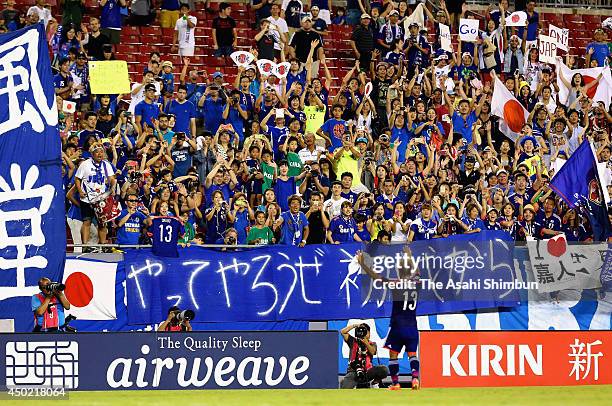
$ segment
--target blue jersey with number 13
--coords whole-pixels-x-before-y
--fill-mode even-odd
[[[155,217],[152,222],[152,230],[153,234],[152,241],[152,251],[155,255],[167,257],[178,257],[177,242],[181,234],[184,234],[184,228],[181,222],[176,217]]]

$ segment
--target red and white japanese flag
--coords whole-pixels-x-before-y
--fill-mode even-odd
[[[506,26],[511,27],[515,26],[518,27],[525,27],[527,24],[527,13],[523,11],[516,11],[508,16],[507,18],[506,16],[505,22]]]
[[[581,73],[585,85],[598,80],[598,76],[603,72],[603,77],[592,87],[587,91],[587,95],[595,102],[603,101],[608,110],[612,93],[612,77],[610,73],[610,69],[602,67],[583,69],[578,69],[572,70],[568,67],[558,58],[557,61],[557,84],[559,88],[558,96],[561,103],[567,104],[569,94],[569,90],[563,83],[560,77],[561,73],[566,81],[571,83],[572,77],[577,73]]]
[[[509,138],[515,142],[522,128],[527,121],[529,113],[506,87],[496,75],[494,85],[494,89],[491,106],[492,114],[501,118],[499,125],[500,130]]]
[[[102,262],[73,259],[66,259],[65,264],[63,282],[66,286],[65,294],[72,307],[66,312],[73,315],[82,320],[111,320],[116,319],[115,293],[116,281],[117,263]]]

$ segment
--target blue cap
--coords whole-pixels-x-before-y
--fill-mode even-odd
[[[212,74],[213,79],[215,79],[219,77],[223,77],[223,73],[218,71],[217,71]]]

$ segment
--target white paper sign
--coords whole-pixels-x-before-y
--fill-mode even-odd
[[[468,42],[474,42],[477,40],[479,27],[479,20],[473,19],[464,19],[460,19],[459,33],[461,41]]]
[[[441,48],[447,51],[452,52],[453,52],[453,49],[451,43],[451,38],[450,27],[447,25],[440,23],[439,26],[440,34]]]
[[[568,51],[569,33],[569,29],[563,29],[550,24],[549,27],[549,36],[555,38],[558,48],[564,51]]]
[[[252,63],[255,58],[251,53],[244,51],[234,51],[230,56],[233,61],[237,66],[241,67],[245,67]]]
[[[544,35],[539,35],[539,61],[545,63],[556,64],[556,55],[557,43],[556,38]]]

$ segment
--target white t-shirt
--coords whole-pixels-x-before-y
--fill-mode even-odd
[[[324,209],[325,211],[329,216],[331,218],[341,215],[341,206],[343,202],[348,201],[348,200],[342,197],[339,198],[341,199],[335,200],[332,198],[329,199],[324,202]]]
[[[195,47],[195,39],[194,34],[195,28],[189,28],[186,20],[182,16],[176,22],[175,31],[178,31],[178,48],[191,48]],[[197,18],[193,16],[188,16],[189,21],[191,21],[194,26],[197,24]]]
[[[81,163],[77,170],[75,177],[81,180],[82,189],[85,193],[85,198],[81,198],[81,200],[87,203],[92,203],[101,200],[109,189],[110,184],[109,177],[114,175],[114,170],[112,164],[105,160],[102,161],[97,165],[91,157]]]
[[[46,28],[48,23],[52,17],[51,12],[48,8],[42,8],[35,5],[29,8],[27,14],[28,16],[34,13],[35,12],[38,14],[39,18],[43,20],[45,28]]]
[[[274,50],[280,50],[280,33],[288,33],[288,28],[287,24],[285,20],[279,16],[276,20],[271,16],[267,18],[271,23],[271,24],[275,26],[275,29],[270,29],[271,33],[275,38]],[[279,35],[275,35],[274,31],[276,31]]]
[[[139,103],[145,99],[144,88],[146,86],[142,86],[138,93],[132,94],[131,99],[130,105],[128,111],[134,114],[135,108]],[[160,95],[161,91],[161,86],[160,82],[156,81],[152,83],[156,86],[156,95]],[[140,83],[134,83],[131,89],[132,91],[137,87],[141,85]]]
[[[407,241],[407,235],[408,234],[403,231],[402,224],[398,223],[394,223],[395,229],[393,230],[393,234],[391,238],[391,241],[396,242],[403,242]],[[407,220],[403,225],[408,224],[409,227],[411,223],[411,220]]]

